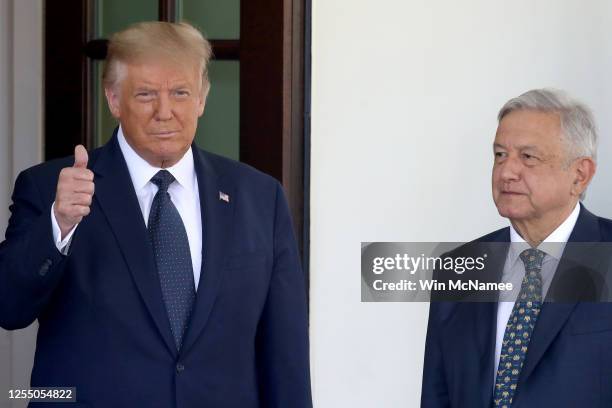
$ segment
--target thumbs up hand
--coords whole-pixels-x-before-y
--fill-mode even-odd
[[[75,161],[73,167],[74,168],[81,168],[86,169],[87,167],[88,159],[88,155],[87,151],[83,145],[77,145],[75,148]]]
[[[87,169],[88,157],[88,153],[84,146],[80,145],[75,147],[75,161],[72,167],[63,168],[60,173],[57,186],[54,209],[54,214],[62,234],[62,239],[71,231],[73,227],[89,214],[94,192],[94,175],[92,171]]]

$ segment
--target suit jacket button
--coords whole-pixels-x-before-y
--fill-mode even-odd
[[[49,270],[51,265],[52,265],[52,261],[50,259],[46,259],[41,266],[39,270],[39,275],[41,276],[45,276]]]
[[[177,363],[176,368],[177,373],[179,373],[183,371],[184,371],[185,368],[183,364],[179,363]]]

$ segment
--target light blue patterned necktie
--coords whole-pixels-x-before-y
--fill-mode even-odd
[[[493,407],[510,408],[517,388],[520,374],[523,367],[528,348],[542,305],[542,284],[541,269],[545,253],[533,248],[524,251],[519,255],[525,266],[525,275],[522,281],[521,288],[505,329],[496,379],[493,400]]]
[[[148,232],[154,255],[161,286],[163,298],[177,350],[181,348],[184,333],[188,324],[195,298],[195,286],[191,256],[187,234],[181,218],[167,190],[171,183],[175,181],[174,177],[166,170],[160,170],[150,181],[159,187],[152,203],[148,223]]]

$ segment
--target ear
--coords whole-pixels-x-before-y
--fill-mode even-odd
[[[105,88],[105,94],[109,109],[114,118],[120,119],[120,111],[119,96],[117,92],[111,88]]]
[[[593,177],[596,171],[596,164],[591,158],[587,157],[581,157],[576,160],[573,165],[574,180],[571,189],[572,195],[579,196],[585,191]]]

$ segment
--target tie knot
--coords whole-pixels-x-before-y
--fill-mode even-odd
[[[535,269],[541,269],[543,260],[546,254],[544,252],[534,248],[523,250],[525,251],[521,252],[520,257],[523,262],[525,266],[526,270]]]
[[[169,171],[165,170],[160,170],[156,175],[151,178],[151,182],[158,186],[159,190],[166,192],[170,184],[175,181],[174,177]]]

